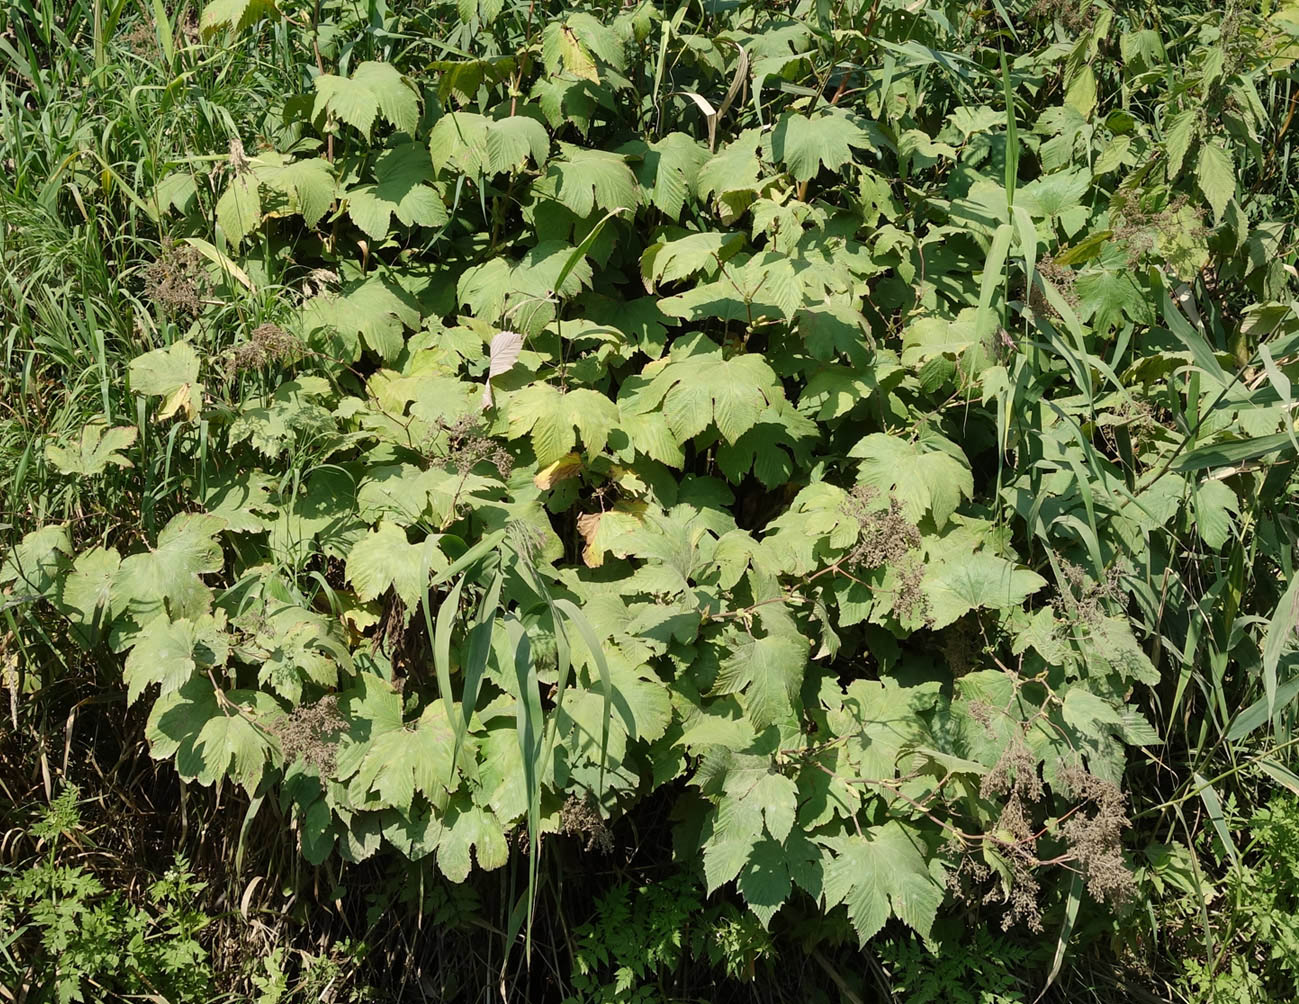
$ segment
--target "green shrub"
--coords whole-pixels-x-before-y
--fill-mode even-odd
[[[180,858],[151,884],[142,902],[128,900],[121,890],[108,888],[96,870],[74,862],[94,855],[84,854],[76,788],[68,787],[52,802],[44,818],[31,827],[30,835],[42,844],[42,853],[23,868],[0,870],[0,927],[7,932],[0,960],[0,972],[10,987],[26,988],[26,1000],[67,1002],[102,1000],[108,995],[160,995],[174,1002],[210,1002],[214,983],[207,952],[198,938],[211,919],[194,905],[205,889]]]
[[[146,748],[186,783],[240,803],[225,879],[239,875],[250,828],[264,828],[284,884],[342,904],[343,874],[404,858],[419,877],[491,889],[500,955],[531,969],[538,931],[572,955],[574,999],[666,999],[682,967],[738,982],[802,936],[837,958],[882,939],[900,993],[1032,999],[1013,971],[981,968],[972,946],[1046,945],[1024,959],[1039,987],[1130,962],[1167,928],[1180,948],[1199,924],[1207,949],[1163,956],[1141,979],[1203,995],[1225,982],[1293,994],[1282,827],[1260,814],[1250,826],[1275,861],[1230,845],[1275,782],[1294,787],[1294,379],[1299,378],[1294,219],[1287,140],[1299,19],[1290,5],[828,2],[704,4],[218,0],[197,9],[20,2],[0,19],[0,250],[4,279],[6,550],[0,558],[6,685],[43,765],[93,693],[121,751]],[[123,936],[158,973],[201,969],[199,886],[173,877],[143,913],[84,866],[50,860],[10,878],[16,921],[73,975],[103,965]],[[648,822],[657,883],[581,891],[578,909],[597,918],[569,945],[562,877],[556,845],[629,860]],[[311,987],[337,960],[314,944],[300,975],[287,955],[254,960],[267,999]],[[1203,896],[1206,866],[1238,919],[1215,941]],[[994,924],[1006,935],[948,944],[932,966],[918,944]],[[1223,945],[1282,946],[1226,964]],[[165,925],[181,955],[149,961]],[[369,917],[345,935],[368,947]]]
[[[738,911],[732,904],[705,905],[702,889],[690,875],[676,875],[662,881],[635,887],[620,882],[598,899],[594,918],[575,931],[575,941],[572,1004],[656,1004],[689,995],[682,985],[693,975],[696,986],[712,984],[715,980],[752,981],[757,972],[765,972],[775,953],[771,937],[753,917]],[[695,964],[703,964],[704,974],[690,973]]]

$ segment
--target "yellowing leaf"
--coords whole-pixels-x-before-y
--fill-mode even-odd
[[[237,32],[242,31],[260,19],[277,12],[275,0],[211,0],[203,9],[199,23],[200,31],[206,36],[222,28],[232,28]]]
[[[558,42],[564,68],[575,76],[598,83],[600,78],[593,59],[590,54],[570,28],[563,26],[559,30]]]
[[[566,394],[551,386],[539,383],[530,385],[511,395],[507,407],[507,420],[511,437],[518,437],[529,432],[538,465],[548,465],[557,461],[571,450],[579,435],[588,453],[597,453],[603,449],[609,432],[618,422],[618,410],[607,397],[589,389],[574,390]]]
[[[1066,104],[1077,110],[1085,118],[1089,118],[1097,106],[1097,82],[1095,74],[1091,66],[1086,64],[1069,84],[1064,99]]]
[[[544,468],[534,476],[534,482],[537,488],[544,490],[550,490],[557,483],[577,476],[583,468],[582,459],[575,453],[569,453]]]
[[[640,528],[648,507],[645,502],[621,501],[608,511],[580,515],[577,520],[577,527],[585,543],[582,555],[584,563],[591,568],[601,567],[608,552],[616,549],[616,542],[624,535]]]
[[[199,413],[203,385],[197,383],[199,368],[199,356],[190,343],[182,341],[165,348],[155,350],[133,359],[128,368],[131,388],[136,392],[152,396],[162,396],[166,398],[157,416],[159,420],[164,420],[183,410],[188,418],[193,418]]]

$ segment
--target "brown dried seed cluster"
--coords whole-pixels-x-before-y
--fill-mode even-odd
[[[1097,11],[1095,6],[1082,0],[1038,0],[1029,12],[1029,16],[1039,18],[1049,18],[1059,21],[1068,31],[1076,33],[1090,27],[1095,22]]]
[[[1030,806],[1044,799],[1044,786],[1038,774],[1037,760],[1017,735],[982,782],[980,795],[986,799],[1006,798],[996,823],[987,837],[1010,872],[1010,888],[1006,890],[1003,929],[1022,921],[1032,930],[1041,931],[1040,886],[1038,876],[1044,863],[1038,858],[1037,842],[1043,831],[1036,831]],[[1130,823],[1125,811],[1126,798],[1116,784],[1093,775],[1077,764],[1061,764],[1058,770],[1059,795],[1078,800],[1078,806],[1061,821],[1059,832],[1068,854],[1055,860],[1072,861],[1082,874],[1093,897],[1116,907],[1128,902],[1136,892],[1135,881],[1123,858],[1121,836]],[[964,840],[953,837],[947,848],[960,856],[956,868],[949,874],[948,885],[959,898],[972,903],[978,899],[978,890],[994,878],[990,868],[970,854]],[[996,883],[982,895],[982,903],[990,903],[1002,896],[1000,885]],[[977,720],[991,719],[994,709],[983,706],[970,711]]]
[[[926,567],[913,553],[922,545],[918,528],[906,518],[897,499],[890,495],[887,506],[880,506],[878,490],[869,485],[858,485],[849,495],[844,506],[845,511],[859,523],[860,531],[857,542],[845,557],[844,562],[849,568],[870,569],[892,567],[898,570],[898,583],[894,609],[903,618],[928,618],[928,600],[921,587]]]
[[[901,505],[895,497],[890,496],[887,507],[881,508],[877,503],[879,493],[872,485],[858,485],[849,495],[844,508],[859,523],[861,528],[857,543],[847,556],[847,564],[863,568],[878,568],[897,563],[920,545],[921,540],[918,528],[904,517]]]
[[[1044,281],[1049,282],[1072,309],[1076,311],[1080,308],[1080,299],[1075,289],[1077,274],[1073,268],[1055,263],[1055,259],[1047,258],[1037,263],[1036,269]],[[1029,304],[1035,311],[1058,316],[1058,312],[1050,304],[1044,291],[1037,283],[1033,283],[1029,290]]]
[[[1064,618],[1085,626],[1094,626],[1103,621],[1106,615],[1104,603],[1119,596],[1123,569],[1117,564],[1107,569],[1103,582],[1094,582],[1084,569],[1063,558],[1059,559],[1063,582],[1052,602],[1058,613]]]
[[[613,839],[610,831],[599,813],[589,800],[571,795],[561,808],[560,829],[564,835],[585,838],[584,849],[589,852],[596,846],[604,855],[613,851]]]
[[[447,458],[460,471],[468,471],[484,461],[495,467],[502,480],[508,479],[513,467],[513,458],[501,444],[482,433],[479,419],[467,413],[452,423],[440,422],[439,429],[447,434]]]
[[[1076,765],[1061,767],[1059,774],[1062,782],[1072,796],[1089,803],[1091,809],[1081,809],[1061,824],[1061,833],[1084,875],[1090,892],[1097,900],[1119,906],[1129,901],[1136,892],[1135,881],[1123,858],[1121,838],[1123,830],[1132,825],[1126,814],[1126,797],[1116,784],[1094,776]]]
[[[302,762],[316,768],[324,778],[334,771],[338,735],[346,726],[338,707],[337,697],[328,694],[314,704],[301,706],[271,727],[270,731],[278,736],[286,762]]]
[[[1114,417],[1120,421],[1116,424],[1107,424],[1100,427],[1100,432],[1104,439],[1110,456],[1121,459],[1121,455],[1116,430],[1119,425],[1126,425],[1131,438],[1134,452],[1141,455],[1164,430],[1160,424],[1154,408],[1147,402],[1127,397],[1113,411]]]
[[[984,777],[980,789],[981,796],[988,799],[1007,794],[1021,795],[1033,802],[1041,801],[1044,793],[1042,782],[1039,776],[1037,759],[1020,736],[1016,734],[1002,752],[996,764]]]
[[[170,238],[164,238],[159,257],[144,270],[144,291],[146,296],[169,312],[195,317],[202,311],[202,299],[210,292],[211,285],[202,256],[192,246],[174,243]]]
[[[1208,232],[1197,215],[1197,223],[1188,229],[1180,214],[1181,209],[1188,204],[1187,196],[1177,196],[1162,210],[1151,212],[1133,204],[1130,197],[1119,194],[1114,212],[1121,218],[1113,227],[1112,239],[1126,246],[1128,264],[1136,264],[1145,254],[1154,250],[1160,236],[1182,231],[1191,242],[1201,242]]]
[[[162,54],[155,26],[152,22],[141,20],[123,37],[123,41],[128,49],[135,55],[147,60],[154,61]]]
[[[248,340],[231,347],[226,351],[225,364],[228,373],[238,373],[253,369],[259,369],[269,364],[294,359],[301,349],[301,342],[294,336],[276,324],[268,322],[260,325],[251,332]]]
[[[232,138],[229,143],[229,167],[236,175],[241,174],[247,170],[249,165],[245,149],[241,140],[237,138]]]
[[[917,618],[922,619],[932,627],[933,620],[930,614],[929,600],[922,587],[926,566],[920,561],[913,559],[907,559],[902,563],[898,579],[898,590],[894,602],[894,610],[906,619]]]
[[[1042,918],[1039,900],[1041,886],[1036,874],[1039,864],[1030,805],[1042,801],[1044,788],[1038,773],[1037,759],[1017,732],[981,783],[980,795],[987,800],[1006,798],[994,828],[996,850],[1010,869],[1012,881],[1006,894],[1002,925],[1004,930],[1021,922],[1035,932],[1042,931]],[[987,726],[996,710],[982,704],[977,710],[972,707],[971,714]],[[984,894],[982,901],[989,904],[1002,894],[995,885]],[[973,876],[978,870],[965,867],[962,874]],[[969,891],[958,885],[958,891],[969,899]]]
[[[405,676],[426,662],[431,648],[423,618],[413,617],[414,611],[394,592],[389,592],[383,606],[376,635],[381,648],[391,660],[395,673],[400,674],[394,681],[394,686],[400,689],[404,684]]]

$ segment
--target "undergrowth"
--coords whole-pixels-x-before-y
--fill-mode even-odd
[[[0,995],[7,1001],[826,1001],[1292,1001],[1299,992],[1294,516],[1299,325],[1291,155],[1299,8],[1288,3],[910,2],[715,3],[318,0],[15,0],[0,12],[0,461],[4,490],[0,644]]]

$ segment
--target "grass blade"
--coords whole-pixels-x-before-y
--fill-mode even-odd
[[[1299,577],[1295,575],[1279,601],[1265,633],[1263,645],[1263,676],[1267,707],[1267,716],[1269,720],[1275,715],[1277,692],[1277,671],[1280,657],[1299,620]]]

